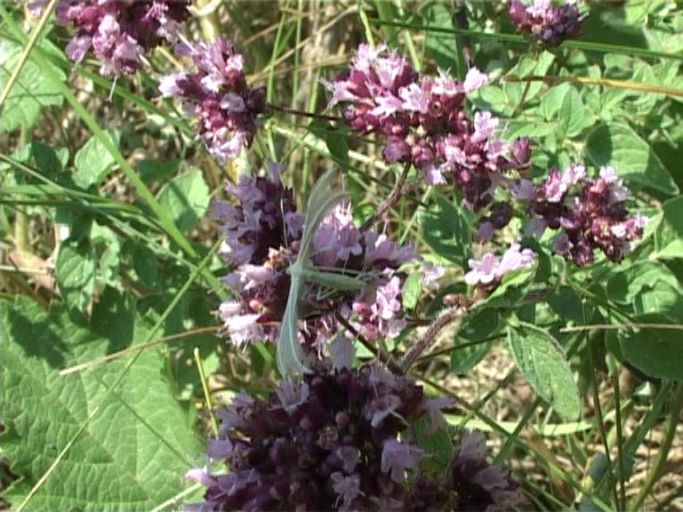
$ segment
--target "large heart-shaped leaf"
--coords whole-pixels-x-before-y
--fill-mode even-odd
[[[3,303],[0,341],[2,350],[2,400],[3,422],[7,429],[2,440],[4,455],[11,461],[13,472],[21,478],[5,492],[5,496],[16,508],[45,474],[47,478],[37,489],[27,506],[28,510],[47,510],[148,511],[179,493],[181,475],[193,464],[202,447],[193,434],[191,415],[174,399],[168,382],[161,373],[162,359],[155,350],[144,351],[110,394],[108,389],[116,383],[127,361],[116,361],[79,373],[60,376],[61,368],[95,359],[139,340],[146,334],[147,327],[131,310],[129,305],[117,291],[109,294],[97,305],[90,325],[73,323],[63,306],[55,306],[48,313],[27,299],[18,299],[13,303]],[[50,472],[50,467],[71,441],[71,447]]]

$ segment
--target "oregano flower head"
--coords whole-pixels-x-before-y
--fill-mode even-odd
[[[588,178],[584,165],[574,164],[563,172],[553,167],[545,180],[536,185],[524,180],[518,183],[514,191],[518,198],[529,201],[528,210],[532,218],[527,228],[528,234],[540,237],[547,228],[558,231],[553,240],[553,251],[581,266],[594,262],[594,250],[599,249],[612,261],[619,261],[633,249],[633,242],[641,238],[647,218],[639,214],[631,215],[625,205],[631,193],[612,167],[601,167],[598,178]]]
[[[158,85],[164,96],[181,98],[187,113],[196,118],[198,135],[212,155],[221,163],[238,157],[242,149],[251,147],[258,125],[257,116],[266,112],[265,87],[249,88],[243,69],[243,58],[228,41],[220,37],[211,43],[197,42],[191,47],[187,45],[179,45],[180,50],[192,57],[196,70],[192,72],[183,72],[165,76]]]
[[[180,25],[189,15],[189,0],[61,0],[56,9],[57,18],[60,24],[74,28],[76,33],[67,46],[66,55],[75,62],[81,62],[90,49],[102,63],[101,73],[108,77],[132,74],[142,65],[142,56],[165,40],[174,41]]]
[[[264,399],[240,393],[228,407],[216,411],[221,423],[218,437],[208,443],[208,457],[214,461],[224,461],[230,468],[230,473],[213,473],[205,469],[192,469],[187,476],[206,486],[205,501],[195,507],[203,511],[240,510],[414,510],[414,504],[427,500],[440,510],[473,510],[480,504],[483,510],[490,505],[515,502],[517,494],[505,471],[488,465],[484,458],[485,443],[482,435],[463,442],[446,475],[429,477],[420,472],[420,465],[428,454],[411,440],[411,431],[407,426],[422,418],[434,427],[426,416],[431,407],[448,405],[447,401],[426,398],[421,387],[409,378],[393,375],[380,366],[369,364],[356,369],[350,367],[349,358],[344,358],[322,361],[299,382],[286,380]],[[427,494],[429,488],[438,491]]]
[[[489,77],[475,68],[471,69],[462,83],[441,72],[436,76],[419,75],[405,59],[381,46],[374,48],[362,44],[358,49],[349,69],[334,81],[325,85],[333,92],[330,106],[345,104],[344,116],[349,126],[363,135],[377,134],[384,142],[383,156],[387,162],[411,163],[422,171],[427,182],[433,185],[453,182],[463,191],[467,203],[477,210],[490,202],[499,180],[498,171],[526,166],[529,159],[528,141],[520,141],[510,144],[497,138],[499,120],[487,112],[477,112],[472,119],[464,109],[464,101],[467,95],[487,83]]]
[[[582,19],[576,0],[566,0],[560,5],[553,5],[553,0],[532,0],[526,4],[523,0],[510,0],[508,4],[508,10],[510,18],[519,32],[528,34],[532,39],[534,43],[542,47],[549,48],[557,46],[567,39],[578,37],[581,31]]]

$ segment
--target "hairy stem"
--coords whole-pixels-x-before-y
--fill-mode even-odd
[[[328,121],[341,122],[345,120],[342,117],[311,112],[304,111],[292,108],[286,106],[269,103],[268,106],[272,110],[289,114],[297,116],[318,119]]]
[[[400,365],[403,373],[407,373],[410,368],[426,349],[432,346],[441,330],[451,323],[456,323],[456,330],[459,328],[463,318],[469,309],[462,305],[457,305],[442,311],[427,329],[421,338],[406,352]]]
[[[376,210],[365,222],[361,227],[361,231],[365,231],[379,219],[381,219],[398,201],[401,195],[411,166],[410,160],[404,167],[393,189],[384,201]]]

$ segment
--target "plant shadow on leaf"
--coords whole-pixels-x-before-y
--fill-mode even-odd
[[[93,309],[90,325],[91,330],[95,333],[109,341],[106,352],[108,354],[122,350],[130,346],[133,342],[135,317],[130,304],[126,301],[126,297],[116,289],[107,287]]]
[[[209,204],[209,190],[200,170],[192,170],[186,173],[176,177],[164,185],[158,195],[159,203],[170,215],[180,230],[187,231],[194,227],[206,212]]]
[[[437,255],[464,265],[469,255],[469,245],[471,241],[469,212],[456,206],[452,199],[448,199],[443,196],[437,196],[437,205],[420,213],[420,222],[422,234],[427,243]]]
[[[591,7],[591,15],[586,18],[583,22],[582,29],[582,39],[595,42],[628,46],[647,49],[648,45],[647,41],[641,29],[634,30],[632,26],[627,26],[626,13],[624,9],[616,9],[600,2],[592,2]]]
[[[15,340],[22,348],[27,356],[43,359],[51,368],[62,369],[66,363],[64,355],[67,347],[59,337],[56,332],[51,329],[46,322],[37,323],[35,319],[48,315],[36,308],[36,314],[29,318],[18,309],[6,307],[4,303],[1,308],[5,310],[5,316],[9,337]]]
[[[586,151],[588,159],[597,167],[610,165],[614,167],[630,186],[638,185],[654,192],[661,197],[666,197],[677,194],[679,191],[669,172],[665,167],[655,152],[645,140],[629,126],[625,124],[613,123],[609,125],[601,124],[589,133],[586,143]]]

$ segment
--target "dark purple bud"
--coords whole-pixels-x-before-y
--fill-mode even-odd
[[[529,138],[525,137],[516,140],[512,145],[512,153],[513,161],[521,167],[527,166],[530,160],[531,155],[531,151]]]

